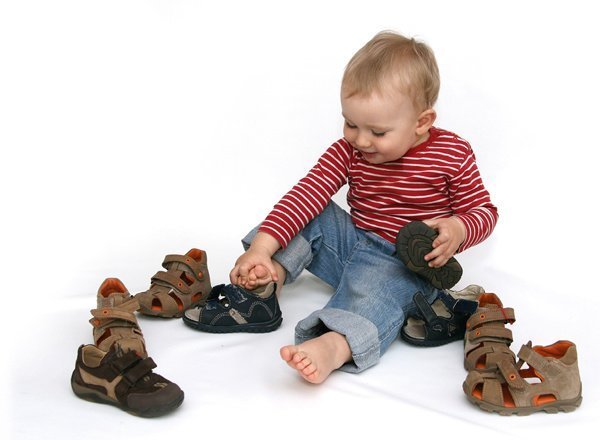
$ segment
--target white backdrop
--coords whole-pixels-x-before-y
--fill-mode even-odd
[[[600,426],[596,313],[600,304],[595,268],[599,244],[595,225],[597,197],[597,104],[599,100],[597,50],[600,34],[591,1],[311,1],[177,1],[1,0],[0,9],[1,267],[4,296],[2,324],[2,430],[11,438],[147,438],[219,435],[224,438],[339,437],[385,436],[479,433],[492,436],[575,435]],[[397,342],[376,367],[360,375],[336,373],[321,387],[306,384],[278,359],[278,348],[292,340],[295,322],[326,302],[330,290],[308,275],[282,294],[283,327],[269,335],[208,335],[190,331],[179,321],[140,319],[150,353],[159,365],[157,371],[179,384],[187,394],[184,405],[170,416],[155,420],[138,419],[111,407],[76,400],[68,387],[78,345],[92,342],[88,320],[98,286],[108,276],[120,277],[133,293],[146,289],[166,253],[184,253],[193,247],[206,249],[213,283],[223,283],[240,249],[239,238],[263,217],[283,193],[301,177],[331,142],[342,136],[338,86],[346,61],[376,32],[389,28],[427,41],[436,53],[442,78],[436,125],[459,133],[473,144],[483,178],[500,212],[500,222],[489,241],[458,256],[466,271],[461,284],[480,283],[517,310],[514,350],[527,340],[546,345],[563,338],[577,342],[584,390],[583,406],[574,413],[505,418],[484,413],[468,403],[462,394],[461,344],[423,351]]]

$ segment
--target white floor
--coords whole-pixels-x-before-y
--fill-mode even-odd
[[[599,66],[593,61],[598,31],[588,2],[503,2],[497,6],[467,1],[304,2],[288,6],[279,2],[221,2],[217,5],[191,1],[20,1],[0,2],[0,195],[2,200],[0,265],[4,292],[1,419],[0,430],[12,439],[62,438],[262,438],[333,438],[447,436],[586,438],[585,433],[600,428],[596,311],[600,306],[595,268],[599,245],[596,223],[598,142],[593,134],[597,121]],[[394,29],[427,40],[436,52],[442,76],[437,125],[457,132],[472,142],[485,183],[500,211],[500,221],[491,239],[457,257],[466,271],[458,287],[478,282],[516,310],[514,350],[529,340],[546,345],[563,338],[577,343],[584,399],[577,412],[505,418],[483,412],[467,402],[460,387],[465,377],[460,342],[436,349],[420,349],[396,342],[377,366],[359,375],[335,373],[321,387],[305,383],[278,358],[279,347],[292,342],[295,323],[328,300],[329,288],[308,274],[282,293],[283,326],[266,335],[211,335],[189,330],[181,321],[140,318],[149,351],[162,374],[180,385],[187,395],[181,408],[167,417],[149,420],[136,418],[117,409],[76,399],[68,383],[79,344],[92,343],[89,309],[94,307],[96,289],[105,277],[119,276],[133,293],[145,289],[166,253],[184,253],[194,246],[207,250],[213,283],[223,283],[241,248],[239,240],[342,132],[337,88],[346,60],[374,34],[381,29]]]

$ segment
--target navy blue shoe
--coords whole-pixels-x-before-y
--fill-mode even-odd
[[[421,291],[414,294],[413,301],[417,311],[409,315],[400,332],[402,339],[412,345],[427,347],[440,346],[454,341],[463,339],[466,329],[466,323],[469,318],[477,309],[479,296],[486,291],[481,286],[471,285],[460,291],[440,291],[434,302],[430,306]]]
[[[274,331],[281,325],[282,315],[275,292],[276,288],[276,283],[270,283],[266,286],[256,291],[249,291],[239,286],[231,284],[215,286],[211,291],[204,306],[189,309],[184,313],[183,320],[185,324],[196,330],[213,333],[228,333],[239,332],[262,333]]]

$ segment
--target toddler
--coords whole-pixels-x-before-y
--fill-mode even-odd
[[[373,366],[396,338],[409,310],[413,310],[412,297],[419,290],[432,302],[439,290],[406,268],[396,256],[394,242],[399,230],[411,221],[421,220],[438,232],[432,251],[425,257],[431,267],[441,267],[455,254],[481,242],[491,234],[499,215],[483,185],[470,144],[453,133],[434,126],[436,115],[434,108],[439,89],[439,73],[433,53],[425,44],[392,32],[378,34],[354,55],[346,67],[341,86],[341,104],[344,121],[343,137],[332,144],[308,173],[276,205],[259,227],[244,238],[245,253],[238,258],[230,274],[231,283],[251,291],[274,281],[279,286],[293,282],[305,268],[334,288],[334,294],[323,309],[316,311],[297,324],[295,345],[282,346],[280,353],[283,360],[309,382],[321,383],[336,369],[357,373]],[[349,185],[347,197],[349,214],[330,199],[345,183]]]

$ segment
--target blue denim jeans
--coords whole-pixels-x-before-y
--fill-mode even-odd
[[[329,331],[334,331],[345,336],[352,353],[352,360],[340,369],[351,372],[360,372],[376,364],[380,357],[397,337],[408,312],[414,310],[413,295],[419,290],[432,302],[438,293],[436,288],[407,269],[399,259],[394,256],[395,248],[393,244],[373,233],[356,228],[352,222],[349,214],[332,201],[322,213],[310,222],[285,248],[278,251],[272,258],[287,270],[285,284],[292,283],[305,268],[335,289],[332,297],[323,309],[314,312],[297,324],[295,332],[297,344],[319,336]],[[254,228],[242,241],[247,250],[258,228]]]

